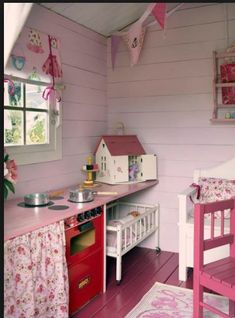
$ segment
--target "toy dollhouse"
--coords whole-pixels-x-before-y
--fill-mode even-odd
[[[155,154],[147,154],[141,144],[136,135],[103,135],[97,145],[95,152],[95,160],[99,167],[99,171],[96,176],[96,181],[112,184],[127,182],[138,182],[157,179],[157,158]]]

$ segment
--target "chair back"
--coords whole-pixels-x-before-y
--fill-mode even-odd
[[[194,213],[194,257],[195,265],[200,271],[203,266],[204,262],[204,251],[226,244],[230,244],[230,256],[235,257],[235,198],[226,200],[201,204],[199,203],[195,204]],[[210,237],[205,239],[204,234],[204,230],[205,214],[210,214]],[[215,213],[220,211],[221,215],[220,224],[220,230],[216,234],[215,229],[216,220]],[[225,220],[224,211],[230,209],[230,218]],[[225,233],[225,221],[230,223],[229,231]]]

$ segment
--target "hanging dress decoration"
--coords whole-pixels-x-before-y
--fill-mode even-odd
[[[52,85],[47,86],[43,92],[43,98],[49,102],[50,107],[52,111],[52,124],[54,124],[58,127],[60,124],[60,117],[59,119],[60,111],[61,94],[59,91],[55,86],[55,78],[61,78],[62,76],[62,70],[58,61],[57,60],[56,55],[53,55],[52,50],[52,48],[57,48],[57,42],[55,38],[48,35],[49,51],[49,55],[42,67],[42,70],[47,74],[51,75],[52,79]]]

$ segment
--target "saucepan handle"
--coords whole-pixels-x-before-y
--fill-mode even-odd
[[[117,192],[107,192],[97,191],[93,191],[93,194],[98,195],[116,195],[119,193]]]

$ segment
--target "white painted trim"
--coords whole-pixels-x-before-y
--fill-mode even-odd
[[[6,152],[9,154],[12,159],[14,159],[17,165],[23,165],[37,163],[53,161],[62,159],[62,127],[60,126],[57,128],[55,128],[55,136],[53,145],[39,145],[31,146],[9,147],[4,147],[6,148]]]

